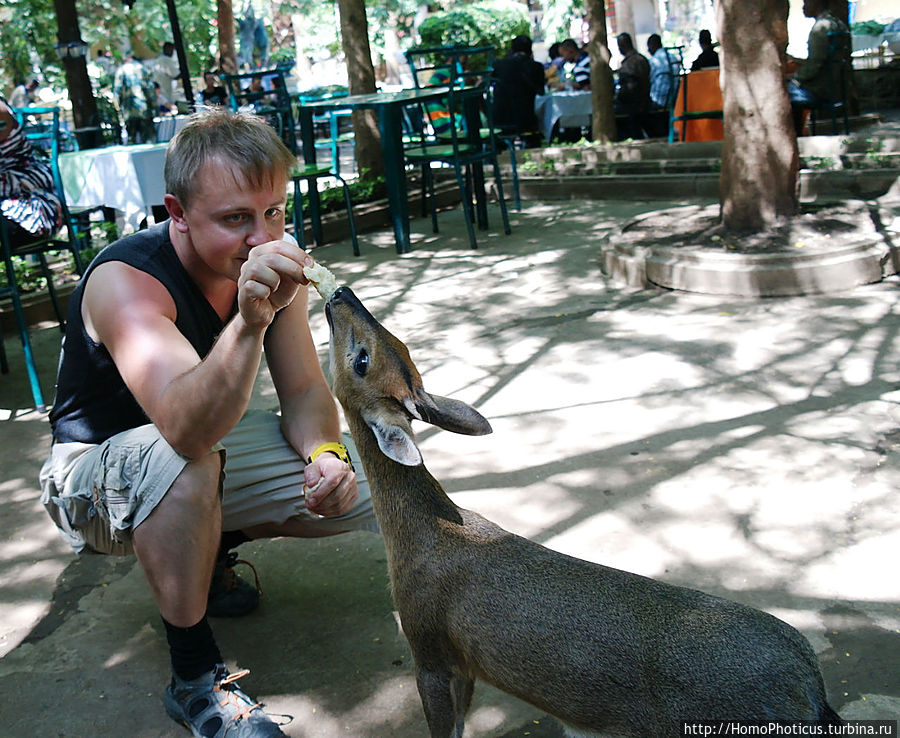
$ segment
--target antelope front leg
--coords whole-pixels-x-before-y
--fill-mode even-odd
[[[431,738],[462,738],[464,730],[464,717],[470,703],[474,686],[474,680],[468,679],[453,675],[450,670],[444,667],[437,668],[417,667],[416,681],[430,732]]]

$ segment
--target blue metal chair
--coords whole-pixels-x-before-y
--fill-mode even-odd
[[[40,411],[45,410],[45,403],[38,376],[21,299],[20,289],[14,257],[36,258],[47,283],[47,288],[61,331],[64,327],[64,317],[54,284],[54,276],[47,259],[48,252],[67,251],[71,253],[76,271],[83,274],[83,263],[79,252],[84,244],[84,238],[72,221],[67,207],[57,164],[59,140],[59,110],[55,108],[34,108],[16,109],[16,118],[24,128],[27,137],[37,149],[46,151],[51,165],[57,195],[63,208],[63,226],[58,233],[23,244],[14,244],[10,238],[7,220],[0,214],[0,240],[7,284],[0,291],[0,296],[11,299],[22,346],[35,407]],[[0,341],[0,371],[7,374],[10,368]]]
[[[35,147],[47,153],[51,166],[56,190],[63,207],[64,222],[72,231],[74,239],[80,242],[82,248],[91,246],[92,238],[91,230],[94,223],[99,222],[107,224],[109,240],[115,240],[117,233],[115,208],[106,205],[70,206],[66,200],[59,165],[59,155],[62,150],[64,137],[70,135],[62,129],[59,108],[30,106],[12,109],[15,117],[24,130],[27,137]]]

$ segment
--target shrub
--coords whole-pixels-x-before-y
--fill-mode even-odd
[[[484,0],[450,10],[435,13],[424,19],[418,30],[423,47],[451,46],[496,46],[498,56],[504,55],[514,37],[521,34],[528,34],[530,30],[530,21],[526,5],[512,0]]]

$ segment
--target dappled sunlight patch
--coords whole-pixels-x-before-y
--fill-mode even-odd
[[[129,662],[145,653],[159,644],[161,636],[153,629],[149,623],[144,623],[127,641],[126,643],[115,648],[112,653],[107,656],[103,664],[104,668],[111,669]]]
[[[486,706],[477,707],[469,712],[466,717],[466,732],[471,735],[473,730],[484,734],[494,731],[502,727],[507,717],[506,712],[496,705],[484,705]]]
[[[19,557],[14,556],[8,551],[4,551],[4,561],[5,569],[3,579],[3,591],[6,598],[15,598],[16,594],[31,593],[37,590],[49,592],[68,562],[68,557],[58,557],[40,556],[40,547],[28,546],[27,552],[21,553]],[[22,557],[21,562],[14,559]],[[39,558],[31,558],[37,554]],[[9,547],[4,545],[4,550]]]
[[[13,477],[0,481],[0,492],[4,503],[13,503],[33,501],[35,496],[35,487],[38,479],[26,479],[22,477]]]
[[[900,578],[887,575],[900,550],[900,530],[897,526],[898,522],[895,518],[892,529],[856,542],[850,542],[816,561],[810,563],[798,576],[796,591],[811,595],[875,601],[900,602]]]
[[[772,615],[788,623],[803,633],[810,642],[815,652],[821,654],[831,648],[832,644],[824,635],[821,614],[814,608],[798,609],[800,608],[770,607],[765,610]]]
[[[34,623],[46,614],[50,604],[43,598],[22,598],[10,603],[0,603],[0,621],[4,624],[0,634],[0,678],[16,670],[12,662],[4,659],[10,651],[18,647],[30,631]]]
[[[664,578],[669,567],[677,563],[677,559],[651,536],[644,527],[634,523],[622,509],[595,514],[544,541],[545,545],[560,552],[597,563],[651,577]]]
[[[545,480],[520,489],[494,489],[488,488],[471,491],[451,493],[451,497],[459,506],[478,512],[509,531],[528,538],[533,538],[561,526],[581,511],[582,505],[554,480]]]
[[[348,735],[389,736],[396,730],[411,723],[421,723],[424,735],[425,730],[424,717],[411,670],[408,676],[387,678],[374,687],[371,696],[341,710],[329,707],[327,698],[318,696],[314,691],[307,694],[293,695],[254,695],[265,701],[267,712],[272,715],[282,713],[292,715],[293,721],[285,728],[291,735],[321,738],[344,738]]]

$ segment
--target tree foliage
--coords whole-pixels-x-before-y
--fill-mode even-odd
[[[65,79],[62,67],[54,48],[57,24],[52,0],[0,0],[0,73],[8,88],[14,80],[38,74],[48,84],[57,89],[65,89]],[[136,0],[131,10],[119,0],[77,0],[77,8],[82,38],[92,49],[102,48],[111,51],[116,61],[121,60],[123,49],[132,47],[139,58],[152,58],[159,54],[163,41],[172,41],[172,31],[165,3],[160,0]],[[191,74],[197,74],[210,66],[216,46],[216,0],[177,0],[176,5]]]
[[[499,52],[505,52],[514,37],[521,34],[528,34],[530,30],[530,21],[526,6],[521,3],[508,0],[495,0],[477,2],[432,14],[422,22],[418,30],[422,46],[430,47],[445,46],[495,46]]]
[[[55,82],[62,78],[62,68],[53,47],[55,42],[56,16],[52,0],[24,0],[13,2],[2,0],[0,4],[0,74],[4,81],[4,92],[9,92],[15,81],[26,79],[45,67],[50,69]]]

